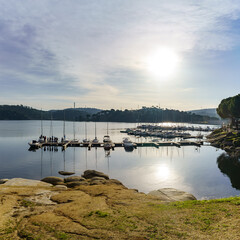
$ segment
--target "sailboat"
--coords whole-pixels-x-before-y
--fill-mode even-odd
[[[68,143],[70,140],[66,138],[65,129],[65,109],[64,111],[64,115],[63,128],[63,136],[61,140],[62,143],[65,144],[63,143]]]
[[[36,149],[40,147],[41,147],[42,143],[45,143],[47,139],[46,140],[46,136],[43,136],[43,130],[42,115],[42,111],[41,113],[41,134],[38,140],[33,140],[28,143],[30,146],[30,150],[32,149]]]
[[[110,150],[112,146],[112,142],[109,135],[108,134],[108,121],[107,123],[107,135],[105,135],[103,139],[104,149],[106,150]]]
[[[53,129],[52,118],[52,114],[51,112],[51,116],[50,129],[50,137],[48,139],[48,143],[58,143],[58,138],[53,136]]]
[[[76,133],[75,126],[75,119],[73,122],[73,134],[74,138],[71,142],[71,144],[78,144],[81,142],[79,140],[75,138],[75,131]],[[74,103],[74,111],[75,109],[75,101]]]
[[[92,143],[96,143],[95,144],[99,143],[99,140],[97,139],[96,132],[96,121],[95,124],[95,137],[92,141]]]
[[[43,143],[46,142],[46,136],[43,136],[43,122],[42,117],[43,119],[42,114],[42,108],[41,111],[41,134],[38,140],[39,143]]]
[[[83,140],[84,145],[85,144],[89,144],[90,141],[87,139],[87,124],[85,121],[85,138]]]

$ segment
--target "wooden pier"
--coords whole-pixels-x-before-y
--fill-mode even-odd
[[[157,147],[155,148],[164,147],[170,147],[172,146],[180,148],[182,146],[195,146],[199,147],[203,145],[204,141],[191,141],[184,140],[177,142],[171,141],[151,142],[134,143],[134,148],[141,147]],[[105,149],[105,146],[103,142],[99,143],[87,142],[88,143],[81,142],[77,143],[74,141],[69,141],[67,142],[49,142],[39,143],[38,147],[35,147],[35,149],[46,147],[62,147],[62,150],[66,150],[69,147],[87,147],[89,151],[92,148],[97,148],[101,147]],[[124,147],[122,142],[119,142],[115,143],[111,142],[110,147],[110,149],[118,148],[120,147]]]

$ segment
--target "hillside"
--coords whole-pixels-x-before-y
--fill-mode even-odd
[[[187,111],[198,115],[205,116],[214,117],[220,119],[221,119],[219,115],[217,113],[216,108],[210,108],[206,109],[202,109],[196,110]]]
[[[44,111],[21,105],[2,105],[0,108],[0,120],[41,120],[39,119],[48,120],[52,119],[55,120],[78,121],[88,121],[105,122],[109,121],[114,122],[179,122],[202,123],[212,123],[216,122],[217,118],[206,116],[198,115],[194,113],[186,112],[177,110],[169,109],[165,109],[154,107],[142,107],[142,109],[130,110],[126,109],[122,111],[123,110],[102,110],[94,108],[76,108],[78,109],[71,108],[63,110],[56,110]]]
[[[1,105],[0,108],[0,120],[41,120],[39,119],[48,120],[52,119],[55,120],[61,120],[65,119],[67,121],[79,121],[88,119],[89,115],[87,112],[82,111],[74,109],[58,110],[43,111],[26,106],[20,105]]]

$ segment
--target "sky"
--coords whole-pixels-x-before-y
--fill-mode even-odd
[[[79,0],[0,0],[0,104],[21,104],[44,110],[70,108],[75,101],[77,107],[94,107],[104,109],[134,109],[144,106],[155,106],[183,110],[188,110],[217,107],[223,98],[240,94],[240,0]]]

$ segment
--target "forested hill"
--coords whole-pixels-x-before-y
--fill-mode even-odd
[[[55,120],[61,120],[65,119],[67,121],[72,121],[74,120],[79,121],[88,119],[91,115],[84,111],[81,111],[77,109],[54,110],[46,111],[38,110],[27,106],[19,105],[1,105],[0,108],[0,120],[41,120],[39,119],[48,120],[52,119]]]
[[[41,120],[39,119],[48,120],[52,119],[55,120],[78,121],[100,121],[104,122],[108,121],[115,122],[164,122],[168,121],[173,122],[181,122],[204,123],[216,123],[217,119],[206,116],[202,116],[194,114],[187,112],[169,109],[165,109],[154,107],[147,108],[146,106],[141,109],[133,110],[113,110],[115,109],[108,110],[98,111],[94,114],[90,114],[90,113],[81,109],[73,109],[57,110],[43,111],[20,105],[16,106],[11,105],[0,105],[0,120]]]
[[[218,122],[218,119],[213,117],[197,115],[193,113],[182,111],[170,109],[164,109],[156,107],[152,107],[148,108],[144,106],[142,109],[132,110],[123,110],[125,111],[110,109],[112,110],[105,110],[91,116],[92,121],[96,121],[127,122],[182,122],[203,123],[214,123]]]

